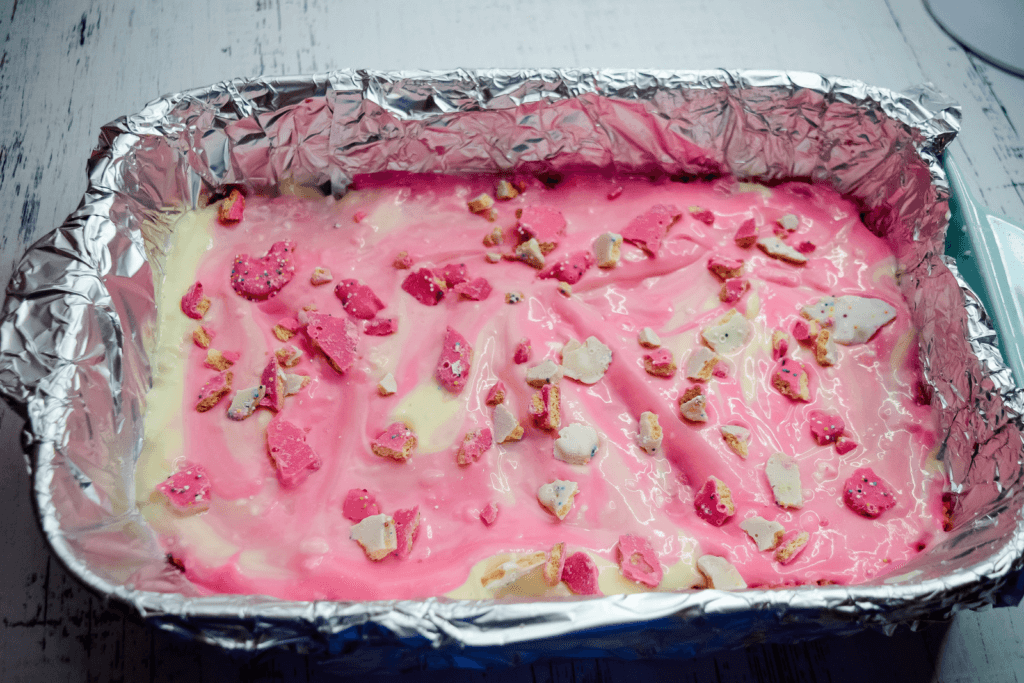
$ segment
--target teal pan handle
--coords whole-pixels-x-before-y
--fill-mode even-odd
[[[946,152],[944,163],[954,196],[951,205],[950,235],[947,239],[947,253],[956,256],[962,275],[981,298],[986,310],[994,320],[1004,358],[1013,372],[1017,386],[1023,386],[1024,372],[1024,229],[1015,221],[992,212],[976,199],[952,154]],[[965,234],[967,244],[960,238]]]

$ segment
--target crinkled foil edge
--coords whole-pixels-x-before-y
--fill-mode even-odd
[[[0,391],[28,419],[25,433],[41,527],[59,559],[92,590],[129,605],[158,627],[235,650],[286,645],[346,662],[346,671],[522,663],[546,655],[685,656],[755,642],[780,642],[873,627],[889,630],[984,605],[1014,603],[1021,598],[1022,518],[1020,436],[1024,399],[1003,364],[984,310],[941,256],[948,188],[939,157],[959,128],[959,108],[926,86],[900,94],[849,80],[793,71],[662,71],[555,69],[538,71],[369,72],[345,71],[310,77],[241,79],[159,98],[137,113],[106,125],[88,165],[90,186],[77,211],[27,253],[8,288],[0,332]],[[923,348],[921,360],[942,404],[959,522],[940,561],[911,563],[904,574],[861,586],[624,595],[582,600],[514,602],[501,601],[289,602],[252,596],[195,597],[170,570],[147,583],[176,593],[137,590],[116,565],[143,562],[157,547],[131,502],[133,485],[123,501],[110,494],[118,482],[129,482],[141,439],[141,408],[151,372],[145,355],[147,295],[111,285],[111,277],[144,283],[160,265],[150,261],[166,236],[143,226],[175,201],[196,204],[203,192],[236,180],[270,185],[289,179],[341,194],[354,171],[396,168],[394,159],[361,157],[401,133],[401,127],[448,121],[468,123],[462,135],[490,134],[471,125],[518,107],[539,115],[571,100],[591,114],[607,101],[641,104],[644,116],[693,135],[680,151],[651,147],[619,156],[583,149],[576,156],[593,167],[697,176],[728,172],[768,183],[792,177],[828,182],[862,199],[866,221],[880,232],[904,231],[903,286],[913,310],[957,299],[932,326],[962,328],[972,358],[953,362],[954,381],[942,384],[956,350]],[[800,148],[773,150],[764,141],[785,140],[771,125],[790,125],[808,140],[818,135],[814,114],[840,109],[868,130],[895,137],[910,151],[868,150],[826,170]],[[522,154],[450,161],[453,150],[430,150],[398,169],[422,171],[492,171],[516,165],[539,171],[562,169],[558,137],[539,135]],[[864,158],[909,160],[889,187]],[[80,501],[81,519],[58,514],[57,499],[67,495]],[[83,433],[79,414],[84,395],[89,395],[89,434]],[[288,115],[304,107],[303,130],[289,129]],[[970,428],[987,435],[972,446]],[[594,124],[612,140],[621,132]],[[100,572],[95,557],[114,558]],[[780,107],[788,107],[786,119],[774,119]],[[765,163],[774,154],[790,163]]]

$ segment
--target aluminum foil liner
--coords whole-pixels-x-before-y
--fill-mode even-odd
[[[747,71],[490,70],[473,72],[338,72],[310,77],[238,80],[164,97],[105,127],[88,165],[89,188],[77,211],[27,253],[8,288],[0,332],[0,390],[27,419],[25,440],[42,529],[61,562],[96,592],[133,607],[155,626],[230,648],[255,649],[289,645],[355,671],[522,663],[544,655],[645,657],[694,654],[761,641],[784,641],[946,617],[959,609],[1018,602],[1022,594],[1022,397],[1004,366],[984,310],[942,259],[948,190],[938,157],[959,128],[959,109],[925,86],[902,94],[809,73]],[[891,576],[858,586],[724,592],[710,590],[551,601],[290,602],[253,596],[203,597],[165,562],[164,553],[133,505],[133,467],[140,448],[155,321],[154,288],[169,235],[152,226],[168,207],[195,206],[228,182],[259,188],[294,182],[341,195],[354,174],[386,170],[425,172],[494,172],[512,169],[548,174],[589,170],[701,177],[730,173],[764,183],[800,178],[830,184],[860,203],[867,226],[893,244],[902,266],[901,285],[922,335],[921,358],[941,408],[956,533]]]

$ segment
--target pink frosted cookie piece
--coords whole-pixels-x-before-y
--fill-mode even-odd
[[[839,455],[843,455],[853,450],[857,447],[857,443],[849,437],[841,434],[835,441],[835,450]]]
[[[652,206],[649,210],[633,219],[623,230],[621,234],[623,239],[640,247],[652,257],[657,255],[661,242],[671,225],[681,216],[681,212],[673,205],[659,205]]]
[[[426,268],[421,268],[412,272],[402,283],[401,288],[422,304],[429,306],[435,306],[444,298],[447,286],[443,278],[436,275],[430,270]]]
[[[394,513],[393,518],[395,523],[397,540],[397,548],[394,553],[398,558],[403,559],[409,556],[420,529],[420,515],[418,505],[410,509],[399,510]]]
[[[751,247],[757,242],[758,236],[758,230],[755,219],[751,218],[744,221],[737,230],[734,236],[734,242],[742,248],[747,248]]]
[[[237,189],[232,189],[228,196],[221,202],[218,208],[218,221],[223,225],[228,226],[232,226],[238,223],[243,219],[245,207],[245,196]]]
[[[453,291],[463,298],[474,301],[480,301],[485,299],[490,295],[492,288],[489,282],[485,278],[479,277],[471,280],[467,280],[459,283],[453,287]]]
[[[397,331],[397,318],[378,318],[380,319],[367,320],[364,324],[363,330],[364,334],[371,336],[389,336]]]
[[[181,309],[189,318],[200,320],[210,308],[211,302],[209,298],[205,297],[202,283],[196,282],[188,290],[181,300]]]
[[[157,486],[157,490],[167,497],[173,507],[178,511],[198,512],[209,508],[211,485],[204,469],[198,465],[187,464],[184,468],[176,472]]]
[[[722,526],[736,511],[729,487],[725,483],[713,476],[709,476],[705,483],[697,493],[694,503],[697,515],[707,522],[715,526]]]
[[[565,550],[565,542],[559,542],[554,545],[548,553],[546,561],[543,568],[543,576],[546,584],[550,586],[556,586],[562,579],[562,574],[566,557]]]
[[[460,445],[456,455],[456,460],[459,465],[467,465],[477,461],[485,453],[491,448],[492,442],[492,435],[490,429],[485,427],[479,430],[469,431],[464,437],[463,441]]]
[[[737,278],[743,273],[744,261],[741,259],[736,259],[719,256],[711,256],[707,262],[707,269],[720,280],[724,282],[732,278]]]
[[[601,595],[598,583],[598,569],[595,562],[585,552],[576,552],[566,558],[562,569],[561,578],[572,592],[578,595]]]
[[[896,505],[896,498],[886,483],[882,480],[869,468],[859,468],[843,485],[843,498],[846,505],[852,510],[858,514],[871,519],[876,518],[889,509]]]
[[[392,266],[396,269],[403,270],[411,268],[413,261],[407,251],[399,251],[392,263]]]
[[[524,337],[520,339],[516,346],[513,356],[513,360],[515,364],[522,364],[529,361],[532,353],[532,346],[529,339]]]
[[[223,371],[233,366],[241,356],[236,352],[227,351],[223,352],[216,349],[208,349],[206,357],[203,362],[204,366],[217,371]]]
[[[789,348],[789,342],[788,335],[782,330],[777,329],[773,331],[771,340],[772,348],[772,359],[778,361],[787,355]]]
[[[350,489],[347,494],[342,506],[342,513],[344,517],[354,522],[359,522],[369,516],[380,514],[379,507],[375,499],[375,496],[366,489]]]
[[[441,353],[436,367],[435,376],[440,384],[450,392],[458,394],[465,388],[470,372],[473,350],[463,336],[452,328],[448,326],[442,345]]]
[[[233,376],[233,372],[222,372],[207,381],[201,388],[198,397],[196,407],[197,412],[204,412],[208,411],[212,408],[226,395],[231,391],[231,387]]]
[[[779,362],[772,376],[772,384],[774,388],[784,395],[792,399],[806,402],[810,401],[810,380],[805,366],[802,362],[786,357]]]
[[[796,533],[790,538],[786,540],[779,546],[774,555],[777,562],[784,565],[794,561],[799,554],[804,550],[810,538],[810,534],[804,530]]]
[[[649,351],[643,355],[644,368],[648,374],[660,377],[673,377],[678,367],[674,361],[672,350],[662,347]]]
[[[719,299],[724,303],[734,303],[740,300],[745,293],[749,290],[750,286],[749,282],[745,279],[741,278],[732,278],[725,281],[721,287],[719,293]]]
[[[329,268],[318,266],[317,265],[312,272],[310,279],[311,285],[319,287],[333,281],[333,276]]]
[[[350,368],[355,360],[358,340],[358,331],[354,323],[349,320],[315,312],[307,312],[306,317],[307,321],[306,332],[312,343],[322,353],[333,368],[338,372],[343,374]]]
[[[808,418],[811,434],[819,445],[823,446],[828,444],[835,443],[837,439],[843,435],[845,428],[845,424],[841,417],[818,410],[811,410],[808,414]]]
[[[232,287],[237,294],[249,300],[264,300],[273,296],[291,280],[295,272],[295,265],[292,257],[295,247],[291,241],[285,240],[273,244],[267,254],[259,259],[253,258],[246,254],[236,256],[230,275]]]
[[[466,264],[458,263],[460,264],[449,264],[443,267],[441,271],[441,277],[443,278],[448,289],[454,288],[455,286],[468,280]]]
[[[699,206],[690,206],[689,211],[692,218],[709,226],[714,224],[715,220],[715,215],[711,210],[705,209]]]
[[[515,231],[518,241],[525,242],[532,238],[536,239],[545,253],[549,252],[556,246],[560,238],[564,233],[567,223],[561,212],[555,209],[543,206],[529,206],[517,211],[518,221]]]
[[[490,389],[486,397],[485,403],[490,406],[496,406],[502,403],[505,399],[506,389],[502,381],[498,380]]]
[[[321,460],[306,442],[303,430],[278,415],[267,425],[267,438],[269,454],[275,465],[280,483],[287,489],[301,484],[311,472],[321,468]]]
[[[384,308],[384,304],[368,286],[354,279],[345,279],[335,287],[335,294],[348,314],[354,318],[365,320],[372,320],[378,312]]]
[[[588,251],[577,251],[538,274],[541,279],[553,278],[571,285],[577,283],[588,269],[595,264],[595,256]]]
[[[795,246],[796,250],[803,254],[808,254],[813,253],[816,249],[816,245],[809,241],[802,241]]]
[[[663,577],[663,573],[659,559],[650,542],[645,538],[631,534],[624,534],[619,537],[617,549],[617,557],[621,572],[626,578],[648,586],[654,588],[659,585]]]
[[[386,430],[377,437],[371,444],[371,449],[374,454],[383,457],[391,458],[402,462],[409,458],[417,445],[417,439],[414,432],[402,422],[396,422],[389,425]]]
[[[272,356],[261,376],[261,383],[265,390],[264,396],[258,404],[277,412],[284,408],[285,388],[284,375],[280,368],[278,360],[276,356]]]
[[[812,330],[811,323],[804,320],[797,320],[792,327],[792,332],[795,339],[800,342],[805,343],[809,343],[812,339],[817,334],[817,330]],[[815,322],[814,326],[818,326]]]
[[[547,384],[532,395],[529,410],[535,426],[546,431],[559,430],[561,423],[561,415],[560,392],[558,385],[554,384]]]
[[[496,522],[499,510],[498,504],[494,502],[490,502],[481,510],[480,517],[485,526],[491,526]]]

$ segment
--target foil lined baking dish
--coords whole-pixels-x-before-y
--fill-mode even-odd
[[[90,186],[75,214],[27,252],[8,288],[0,334],[0,390],[28,420],[25,437],[41,525],[59,559],[90,588],[132,607],[156,626],[234,649],[289,645],[345,662],[347,671],[518,663],[544,655],[615,655],[626,657],[700,653],[756,641],[782,641],[939,618],[961,609],[1020,600],[1023,545],[1020,418],[1024,401],[1000,357],[985,313],[941,257],[949,194],[939,157],[959,127],[959,109],[928,88],[899,93],[808,73],[745,71],[490,70],[470,72],[335,72],[321,76],[240,80],[167,96],[105,127],[88,166]],[[237,182],[255,189],[292,183],[342,195],[354,174],[385,170],[490,173],[512,169],[547,174],[589,170],[695,177],[731,174],[769,184],[790,178],[827,183],[859,202],[866,225],[893,245],[902,267],[901,285],[922,335],[922,361],[941,408],[955,531],[945,541],[889,576],[858,586],[623,595],[572,601],[488,601],[290,602],[254,596],[203,596],[166,562],[163,551],[134,506],[133,468],[141,443],[155,319],[153,276],[159,276],[169,235],[155,227],[168,207],[198,207],[212,191]]]

